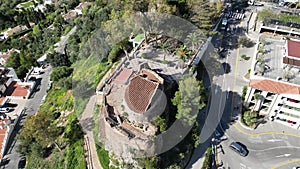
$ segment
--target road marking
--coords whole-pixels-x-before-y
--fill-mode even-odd
[[[251,149],[251,151],[259,152],[262,151],[266,151],[278,149],[288,149],[286,148],[295,149],[300,149],[300,147],[290,146],[276,146],[278,147],[273,147],[265,149],[261,149],[257,150]]]
[[[266,141],[271,142],[276,142],[281,141],[283,140],[277,139],[270,139]]]
[[[232,92],[233,92],[232,97],[232,104],[230,118],[232,120],[233,109],[234,105],[234,95],[236,83],[236,78],[238,67],[238,62],[239,54],[240,46],[238,45],[236,58],[236,62],[234,76],[234,82]],[[240,26],[242,26],[243,21],[241,21]],[[239,34],[237,38],[239,39]]]
[[[276,132],[270,132],[256,133],[250,134],[252,133],[248,133],[244,131],[238,127],[237,128],[236,124],[233,124],[233,127],[239,131],[241,133],[245,135],[251,136],[254,137],[265,135],[273,135],[271,134],[276,135],[282,135],[289,136],[293,137],[300,138],[300,135],[292,134],[288,133]]]
[[[240,164],[240,169],[247,169],[246,165],[245,165],[241,163]]]
[[[271,168],[274,169],[275,169],[286,165],[298,162],[300,162],[300,159],[295,159],[293,160],[292,160],[281,163],[274,167]]]
[[[283,155],[274,156],[277,157],[287,157],[291,155],[292,154],[281,154]]]

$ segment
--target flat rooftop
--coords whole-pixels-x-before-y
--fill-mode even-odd
[[[11,96],[26,97],[28,95],[29,91],[28,90],[33,86],[27,85],[23,85],[19,84],[15,81],[13,81],[8,87],[5,93],[6,96]]]
[[[283,62],[285,40],[273,38],[269,36],[262,35],[265,39],[266,43],[265,44],[263,58],[264,58],[265,66],[263,75],[257,75],[255,76],[260,76],[274,80],[280,79],[284,79],[283,78],[287,72],[291,74],[293,76],[289,79],[288,83],[299,85],[300,85],[300,68],[286,66]],[[254,72],[257,72],[260,68],[258,64],[255,64],[254,68]]]

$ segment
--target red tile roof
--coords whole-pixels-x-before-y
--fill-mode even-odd
[[[300,41],[288,40],[287,42],[288,52],[288,56],[297,57],[295,58],[300,58]]]
[[[300,87],[298,86],[288,84],[276,81],[270,80],[264,79],[266,80],[251,80],[250,83],[250,87],[257,89],[263,90],[264,91],[268,91],[273,93],[282,94],[300,94]]]
[[[132,73],[132,71],[127,69],[122,69],[122,70],[116,77],[116,78],[112,81],[116,83],[120,83],[124,84],[128,79]]]
[[[132,79],[126,90],[125,95],[125,101],[126,101],[129,108],[137,113],[143,114],[141,113],[143,113],[147,110],[153,96],[159,84],[160,83],[153,82],[149,80],[138,75],[133,78]]]

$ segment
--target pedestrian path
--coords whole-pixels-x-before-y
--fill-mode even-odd
[[[94,106],[96,102],[96,96],[92,96],[87,104],[85,109],[80,118],[79,119],[80,125],[81,123],[82,128],[86,142],[89,145],[86,145],[88,150],[87,154],[88,154],[87,166],[88,166],[93,169],[102,169],[102,167],[100,164],[97,153],[96,148],[96,147],[93,135],[93,125],[94,123],[93,118]]]

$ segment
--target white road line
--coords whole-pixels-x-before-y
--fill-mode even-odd
[[[256,150],[247,148],[249,149],[247,150],[256,151],[267,151],[276,149],[280,149],[283,148],[281,149],[285,148],[298,149],[300,149],[300,147],[292,146],[276,146],[278,147],[274,147],[265,149]]]
[[[292,154],[285,154],[276,156],[274,157],[287,157],[291,155]]]
[[[247,169],[246,165],[245,165],[241,163],[240,164],[240,169]]]
[[[280,139],[270,139],[266,141],[270,142],[274,142],[283,141]]]

